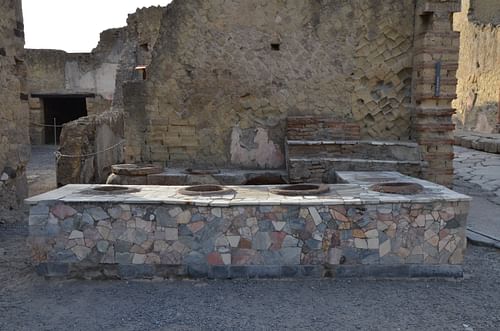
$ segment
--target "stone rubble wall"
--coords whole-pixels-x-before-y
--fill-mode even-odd
[[[23,50],[24,46],[24,30],[21,0],[0,0],[0,139],[0,223],[20,221],[16,217],[16,212],[21,206],[22,201],[27,195],[28,191],[25,170],[30,155],[28,125],[27,93]]]
[[[96,96],[86,98],[88,115],[100,114],[107,110],[122,111],[123,105],[122,84],[127,81],[137,79],[137,74],[134,68],[138,65],[148,65],[151,61],[151,55],[157,36],[164,7],[151,7],[139,9],[128,17],[127,26],[120,28],[107,30],[101,33],[99,44],[91,53],[69,53],[57,50],[27,49],[28,81],[30,93],[56,94],[81,93],[92,93]],[[30,115],[33,123],[44,123],[43,106],[39,98],[30,97]],[[33,124],[30,129],[32,143],[41,144],[44,140],[44,128]]]
[[[133,14],[130,14],[127,20],[127,25],[124,29],[126,46],[122,54],[116,76],[116,87],[114,93],[112,106],[115,111],[123,111],[123,90],[122,86],[125,82],[140,79],[139,74],[134,68],[140,65],[148,66],[151,63],[153,50],[159,34],[160,25],[165,9],[164,7],[151,7],[139,9]]]
[[[125,44],[123,29],[111,29],[103,32],[98,46],[90,53],[67,53],[59,50],[27,49],[27,61],[28,83],[30,94],[52,94],[91,93],[96,96],[86,98],[88,115],[99,114],[110,109],[115,89],[116,74]],[[44,124],[43,104],[39,98],[30,96],[30,121],[35,124],[30,125],[30,136],[32,144],[44,144],[44,127],[36,124]]]
[[[469,202],[439,202],[424,204],[397,204],[329,206],[266,206],[218,207],[93,203],[40,203],[31,207],[29,220],[31,248],[39,273],[49,276],[104,278],[127,278],[187,276],[220,278],[321,276],[394,276],[398,277],[425,276],[460,276],[466,246],[465,227]]]
[[[230,166],[236,168],[283,168],[286,118],[293,115],[324,116],[350,120],[359,125],[363,139],[410,140],[410,115],[415,1],[409,0],[374,1],[370,0],[319,2],[315,0],[295,1],[262,0],[249,2],[244,0],[224,1],[176,1],[167,7],[154,51],[147,81],[129,85],[125,98],[127,153],[127,162],[154,161],[165,162],[170,166]]]
[[[82,155],[82,157],[60,157],[57,161],[57,185],[61,186],[69,184],[105,183],[111,171],[111,165],[123,162],[123,145],[119,145],[107,151],[108,148],[117,144],[123,141],[123,114],[119,112],[108,111],[101,114],[87,116],[71,122],[64,125],[61,134],[61,144],[58,152],[64,155]],[[89,154],[93,154],[89,156],[83,156]]]
[[[485,133],[498,132],[497,123],[498,105],[500,98],[500,2],[495,0],[463,0],[463,8],[461,13],[455,15],[455,29],[461,32],[460,60],[458,75],[457,98],[454,102],[457,112],[455,121],[460,129]]]

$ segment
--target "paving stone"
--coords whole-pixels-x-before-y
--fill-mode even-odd
[[[234,248],[238,246],[241,239],[241,237],[239,236],[227,236],[227,241],[229,242],[230,246]]]
[[[247,266],[247,272],[248,278],[259,278],[266,279],[277,278],[281,277],[281,266],[253,265],[249,265],[251,266]]]
[[[132,264],[144,265],[146,259],[146,255],[144,254],[134,254],[132,260]]]
[[[75,255],[76,255],[79,260],[83,260],[84,259],[91,253],[91,249],[87,247],[83,246],[76,246],[71,249]]]
[[[382,257],[386,256],[391,250],[391,241],[389,240],[387,240],[380,244],[379,249],[379,256]]]
[[[270,248],[271,244],[271,237],[269,232],[257,232],[254,237],[252,241],[252,249],[259,250],[266,250]]]
[[[109,243],[107,241],[103,240],[99,241],[98,241],[96,245],[97,249],[100,253],[105,253],[107,252],[109,247]]]
[[[305,245],[311,249],[315,250],[320,249],[321,249],[322,245],[322,241],[311,239],[305,241]]]
[[[222,217],[222,212],[221,208],[212,208],[211,211],[212,215],[213,215],[220,218]]]
[[[292,247],[297,247],[299,243],[299,240],[293,236],[287,235],[284,239],[282,245],[283,248]]]
[[[48,219],[47,220],[47,216],[39,215],[30,215],[28,219],[28,223],[30,227],[35,226],[42,226],[46,224]]]
[[[52,214],[53,214],[60,219],[64,219],[73,215],[77,214],[77,211],[73,208],[67,205],[63,204],[58,204],[51,209]]]
[[[308,209],[310,214],[312,217],[315,224],[315,225],[319,225],[323,221],[320,215],[315,207],[309,207]]]
[[[370,249],[379,249],[379,239],[377,238],[370,238],[368,239],[367,240],[367,248]]]
[[[363,249],[368,249],[368,243],[366,239],[355,238],[354,241],[354,245],[356,248]]]
[[[300,266],[300,273],[302,277],[313,278],[319,278],[323,276],[323,267],[321,266]]]
[[[304,219],[301,219],[298,218],[290,220],[289,225],[291,229],[292,230],[299,231],[303,231],[305,228],[306,223]]]
[[[172,217],[176,217],[183,211],[182,208],[178,207],[174,207],[169,209],[169,215]]]
[[[90,214],[86,213],[84,213],[81,218],[82,224],[92,225],[94,224],[94,220]]]
[[[123,212],[122,208],[118,207],[112,207],[114,208],[109,208],[107,211],[110,217],[114,219],[119,219],[121,216]]]
[[[176,218],[170,214],[171,210],[168,209],[164,207],[160,207],[156,209],[155,213],[156,219],[159,225],[163,227],[176,227],[178,222]],[[178,213],[176,216],[179,215]]]
[[[264,221],[258,221],[258,225],[259,231],[266,232],[270,232],[274,230],[274,226],[272,222],[273,221],[266,220],[262,220]]]
[[[300,264],[301,250],[301,248],[297,247],[287,247],[280,250],[278,251],[280,252],[282,259],[282,264],[287,265],[296,265]]]
[[[274,221],[272,222],[275,230],[278,231],[282,231],[284,228],[286,224],[286,222],[280,221]]]
[[[340,264],[343,259],[343,253],[342,249],[338,248],[331,248],[329,251],[328,259],[328,263],[334,265]]]
[[[122,279],[137,279],[144,278],[149,279],[154,277],[155,271],[155,267],[151,265],[142,264],[134,265],[126,264],[128,265],[122,265],[122,264],[118,266],[119,271],[118,272]]]
[[[230,278],[230,271],[228,266],[215,265],[210,267],[208,277],[214,279],[226,279]]]
[[[129,252],[132,246],[132,243],[121,240],[117,240],[114,245],[117,252],[122,253]]]
[[[59,235],[61,228],[58,224],[47,224],[46,229],[46,233],[48,237],[55,237]]]
[[[44,216],[46,217],[49,213],[49,206],[45,205],[47,204],[40,203],[30,207],[30,215],[39,215]]]
[[[178,240],[179,234],[179,232],[177,228],[166,228],[165,233],[165,240],[169,241],[173,241]]]
[[[109,218],[109,215],[100,207],[92,207],[94,208],[89,208],[87,211],[87,213],[91,215],[94,220],[97,221],[103,220]]]
[[[281,276],[285,278],[295,278],[299,276],[300,274],[300,266],[281,266]]]
[[[72,231],[68,238],[69,240],[76,239],[83,239],[84,237],[84,236],[83,232],[77,230],[73,230],[75,231]]]
[[[177,223],[182,224],[186,224],[190,222],[191,218],[191,214],[189,210],[186,210],[184,211],[178,215],[177,215],[176,219]]]

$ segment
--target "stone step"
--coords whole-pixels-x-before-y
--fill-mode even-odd
[[[455,133],[455,145],[486,152],[500,154],[500,134],[488,133],[484,133],[465,131],[458,131],[458,129]]]
[[[291,183],[298,183],[302,182],[319,183],[321,182],[332,183],[336,182],[335,171],[396,171],[409,176],[420,177],[422,165],[422,161],[401,161],[389,160],[367,159],[341,158],[289,158],[288,164],[289,179]]]
[[[384,141],[367,141],[359,140],[343,141],[337,140],[333,141],[309,141],[287,140],[287,155],[289,159],[298,158],[305,158],[324,159],[322,158],[361,159],[386,160],[391,161],[411,161],[420,162],[421,158],[417,144],[412,142]]]

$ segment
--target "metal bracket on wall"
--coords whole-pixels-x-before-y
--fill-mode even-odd
[[[435,91],[434,93],[435,97],[439,97],[440,96],[441,84],[441,71],[442,65],[441,61],[438,61],[435,66]]]

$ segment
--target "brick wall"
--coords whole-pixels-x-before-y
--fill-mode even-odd
[[[0,223],[17,221],[15,211],[20,208],[23,199],[27,194],[27,184],[25,171],[30,151],[29,147],[27,99],[27,94],[25,80],[25,69],[23,56],[24,38],[21,0],[0,0],[0,7]]]

